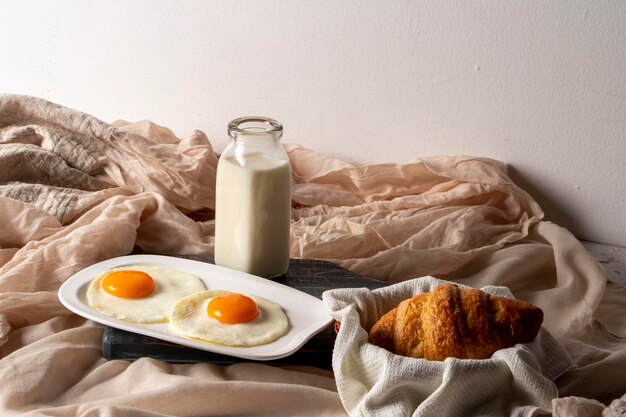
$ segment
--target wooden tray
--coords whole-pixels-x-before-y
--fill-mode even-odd
[[[183,363],[206,362],[221,364],[229,364],[243,362],[247,360],[191,348],[149,337],[105,326],[102,343],[103,356],[109,359],[135,360],[144,357],[148,357],[172,363]],[[288,274],[273,280],[320,298],[323,292],[329,289],[365,287],[373,289],[388,285],[384,282],[360,276],[329,262],[316,260],[291,259]],[[287,357],[262,363],[282,365],[309,365],[327,369],[331,369],[331,360],[335,337],[334,325],[330,325],[311,339],[298,351]],[[212,258],[199,256],[180,256],[185,258],[212,263]]]

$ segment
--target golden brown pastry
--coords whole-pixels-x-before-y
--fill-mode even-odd
[[[523,301],[493,296],[476,289],[461,289],[455,285],[441,285],[431,292],[423,293],[399,303],[397,307],[382,316],[369,332],[369,342],[400,355],[433,360],[443,360],[448,357],[467,359],[487,359],[497,350],[510,347],[517,343],[529,343],[538,335],[543,319],[543,313],[541,309]]]

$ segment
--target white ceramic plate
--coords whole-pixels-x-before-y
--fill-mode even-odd
[[[61,302],[72,312],[105,325],[207,351],[253,360],[270,360],[285,357],[295,352],[309,339],[330,324],[332,320],[320,299],[290,287],[263,278],[207,263],[174,257],[155,255],[132,255],[110,259],[90,266],[70,277],[59,289],[58,296]],[[265,345],[250,347],[231,347],[202,342],[176,335],[170,328],[169,323],[149,324],[138,324],[122,321],[106,315],[90,308],[87,303],[86,292],[91,281],[107,269],[132,266],[134,265],[154,265],[179,270],[196,276],[202,281],[208,290],[221,289],[263,297],[280,305],[289,320],[290,328],[287,334],[273,342]]]

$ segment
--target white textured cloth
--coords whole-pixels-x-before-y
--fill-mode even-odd
[[[367,343],[368,331],[381,316],[403,300],[449,282],[428,276],[407,281],[371,291],[365,288],[328,290],[322,296],[328,310],[340,326],[333,354],[333,367],[340,397],[347,411],[353,416],[460,416],[493,415],[530,416],[550,414],[552,400],[557,397],[557,388],[553,381],[574,366],[573,362],[563,347],[543,328],[533,342],[499,350],[486,360],[465,360],[449,358],[444,361],[432,361],[401,356]],[[512,293],[505,287],[486,286],[481,290],[496,296],[513,298]]]

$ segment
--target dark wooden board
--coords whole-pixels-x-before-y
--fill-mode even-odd
[[[184,363],[207,362],[221,364],[229,364],[243,362],[248,360],[200,350],[164,341],[151,337],[129,332],[106,326],[103,335],[102,346],[103,356],[109,359],[136,360],[143,357],[149,357],[172,363]],[[273,281],[295,288],[319,298],[325,290],[337,288],[355,288],[364,287],[372,289],[386,286],[385,282],[359,276],[330,262],[315,260],[291,259],[288,274],[277,278]],[[331,360],[335,337],[334,325],[332,324],[308,341],[295,353],[287,357],[262,363],[282,365],[309,365],[327,369],[331,369]],[[182,257],[212,263],[212,258],[197,256],[180,256]]]

